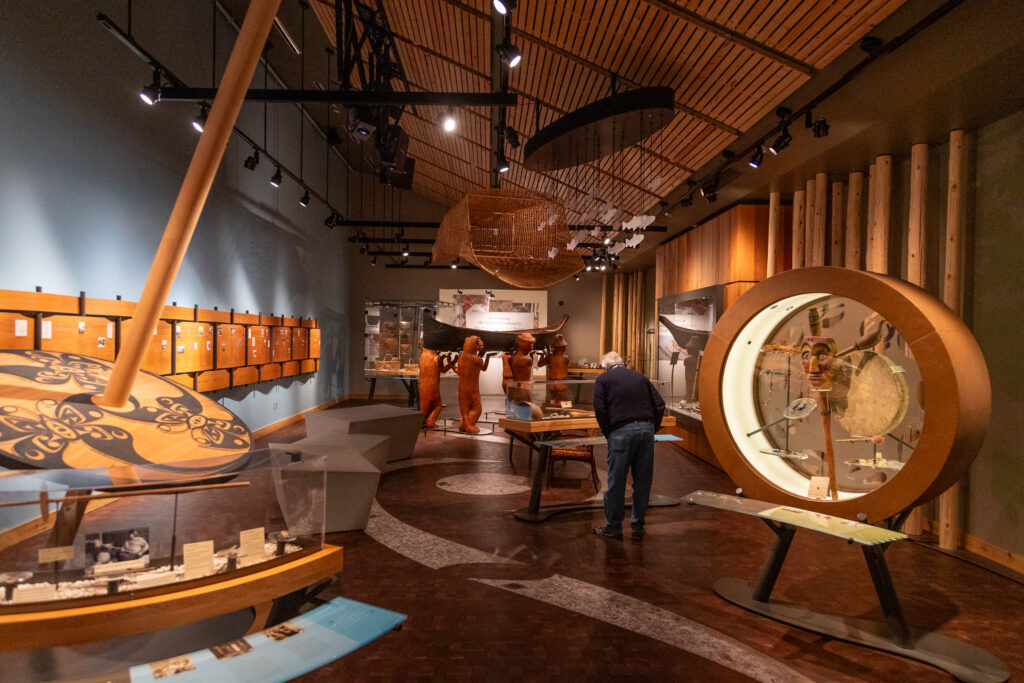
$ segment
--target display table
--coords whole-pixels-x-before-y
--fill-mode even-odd
[[[424,417],[419,411],[385,404],[372,404],[368,405],[312,412],[306,414],[306,427],[308,436],[317,436],[326,432],[339,432],[349,434],[364,433],[390,435],[387,462],[404,459],[411,457]]]
[[[364,379],[370,383],[368,397],[368,401],[372,402],[374,398],[377,378],[392,379],[400,380],[408,393],[408,401],[407,406],[412,407],[419,408],[418,373],[393,372],[389,373],[382,372],[364,371]]]
[[[551,448],[570,445],[582,445],[579,439],[557,439],[560,433],[571,430],[600,429],[595,417],[581,417],[540,420],[521,420],[502,418],[498,419],[498,425],[506,430],[509,436],[509,448],[510,454],[515,441],[519,441],[539,455],[538,466],[534,474],[529,505],[514,512],[516,519],[532,522],[542,522],[559,513],[574,511],[602,509],[604,504],[600,499],[546,506],[540,505],[544,477]],[[679,498],[651,494],[648,507],[679,506]],[[678,441],[679,437],[668,435],[655,435],[656,441]],[[605,444],[604,437],[586,437],[587,444]],[[671,416],[663,418],[662,427],[675,425],[675,420]],[[626,506],[631,506],[631,500],[627,499]]]

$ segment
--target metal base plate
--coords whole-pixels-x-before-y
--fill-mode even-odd
[[[564,512],[581,511],[603,510],[603,500],[595,499],[573,503],[569,503],[545,506],[541,506],[535,513],[531,513],[528,508],[522,508],[515,511],[514,516],[518,519],[530,522],[543,522],[553,516]],[[677,497],[652,494],[649,500],[648,507],[668,507],[680,505],[680,499]],[[625,507],[631,507],[632,500],[628,497],[625,502]]]
[[[933,632],[910,630],[915,644],[913,648],[902,648],[890,639],[885,624],[862,619],[822,614],[801,607],[753,600],[751,584],[737,578],[727,577],[715,582],[713,588],[719,596],[734,604],[772,619],[817,633],[924,662],[943,669],[959,680],[974,683],[1001,683],[1009,678],[1009,672],[1003,663],[993,655],[975,646]]]

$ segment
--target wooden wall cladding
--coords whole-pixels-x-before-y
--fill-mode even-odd
[[[767,267],[768,205],[738,205],[679,237],[657,248],[655,298],[676,294],[714,285],[737,283],[751,284],[765,279]],[[776,259],[776,272],[788,269],[791,257],[789,245],[792,236],[786,231],[781,231]],[[792,222],[792,206],[782,206],[780,225],[787,226]]]
[[[271,347],[270,328],[265,326],[255,326],[249,328],[249,340],[247,346],[249,357],[248,364],[253,365],[258,365],[270,362],[271,358]]]
[[[11,349],[32,349],[34,345],[35,318],[16,313],[0,313],[0,348]]]
[[[292,328],[292,360],[301,360],[309,357],[309,329],[298,327]]]
[[[272,327],[272,354],[271,358],[272,362],[282,362],[292,360],[292,328],[288,327]]]
[[[204,392],[316,372],[319,366],[321,332],[315,319],[257,314],[173,305],[164,306],[142,361],[142,370],[167,377],[185,386]],[[77,296],[0,289],[0,348],[52,350],[114,360],[120,343],[129,333],[137,302],[89,298],[82,292]]]
[[[172,370],[171,362],[173,345],[172,341],[171,324],[165,321],[158,321],[156,327],[147,347],[141,368],[146,371],[161,375],[171,374]],[[126,338],[132,326],[132,320],[122,321],[122,339]]]
[[[239,367],[246,363],[246,328],[239,324],[218,324],[216,328],[215,344],[216,348],[216,367],[219,369]]]
[[[52,315],[43,317],[41,324],[41,349],[67,352],[91,356],[106,360],[115,360],[115,323],[104,318],[81,316]]]
[[[310,358],[321,358],[321,332],[320,328],[313,328],[309,330],[309,352],[308,354]]]

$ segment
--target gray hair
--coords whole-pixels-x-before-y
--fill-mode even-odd
[[[603,355],[600,363],[602,368],[606,370],[612,367],[624,364],[621,355],[613,350]]]

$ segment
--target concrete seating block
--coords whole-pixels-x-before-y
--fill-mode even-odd
[[[334,453],[328,456],[325,466],[322,454],[301,448],[293,444],[280,444],[286,451],[303,453],[303,461],[291,464],[286,468],[292,471],[308,469],[312,471],[324,468],[326,472],[326,487],[324,505],[325,532],[330,533],[334,532],[365,529],[380,477],[380,470],[360,455],[355,453]],[[309,493],[299,490],[298,478],[281,476],[275,482],[280,505],[289,529],[305,526],[305,518],[317,511],[309,509]],[[313,446],[314,449],[325,448]],[[273,443],[270,448],[276,449]]]
[[[269,443],[270,448],[277,450],[292,451],[297,450],[301,452],[327,456],[329,460],[334,455],[360,455],[380,470],[383,470],[387,462],[390,446],[390,436],[375,434],[351,434],[332,431],[325,432],[289,443]]]
[[[416,410],[384,404],[373,404],[364,406],[360,406],[312,412],[306,415],[306,424],[307,434],[312,437],[317,437],[327,432],[384,434],[391,436],[387,461],[391,462],[411,457],[423,420],[423,414]]]

